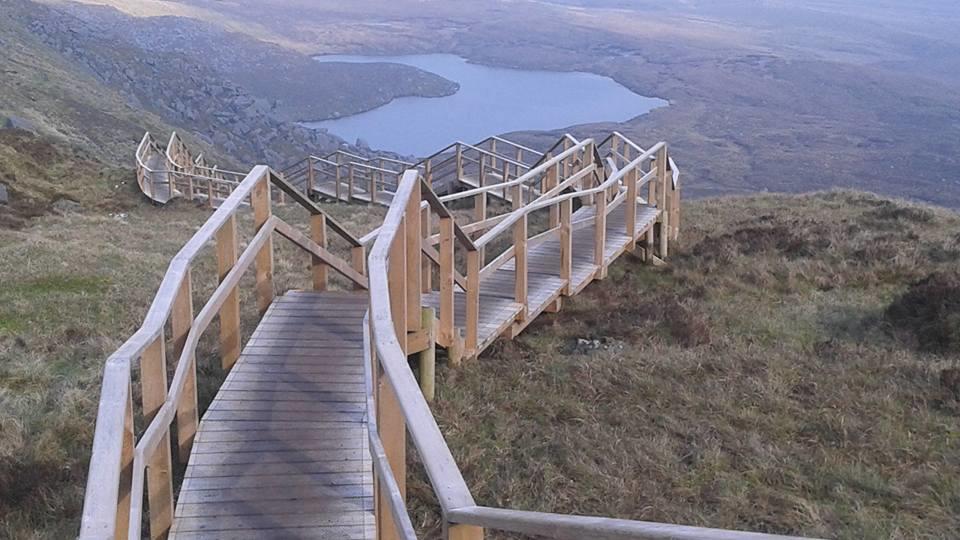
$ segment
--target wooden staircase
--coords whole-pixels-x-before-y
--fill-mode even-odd
[[[624,252],[635,251],[649,264],[665,264],[681,229],[678,175],[663,142],[644,150],[617,133],[600,142],[568,138],[527,165],[521,158],[500,162],[481,152],[477,178],[488,178],[483,162],[503,170],[498,182],[484,182],[441,196],[433,189],[444,170],[459,169],[470,149],[458,145],[397,175],[383,226],[358,239],[313,203],[320,186],[319,165],[362,163],[344,155],[306,164],[301,173],[284,175],[259,165],[237,183],[205,224],[173,259],[141,328],[106,361],[80,534],[80,539],[141,538],[144,523],[151,538],[417,538],[405,501],[407,450],[417,452],[444,520],[444,539],[478,540],[489,530],[556,539],[604,538],[761,539],[770,535],[598,517],[550,514],[477,505],[431,412],[437,346],[446,347],[451,365],[478,358],[497,339],[512,339],[543,312],[562,309],[564,300],[603,278]],[[222,370],[227,376],[200,420],[198,405],[198,343],[216,319],[220,361],[204,370]],[[276,290],[274,239],[284,239],[309,256],[311,290]],[[195,262],[208,249],[216,256],[217,284],[198,312],[193,307]],[[247,342],[242,343],[240,288],[248,283],[259,321]],[[307,211],[306,223],[290,224],[273,213],[276,192]],[[241,245],[237,222],[247,200],[252,211],[253,234]],[[350,290],[333,290],[329,277],[336,273]],[[176,491],[173,480],[182,469],[184,481]],[[394,165],[367,164],[382,173]],[[381,192],[378,178],[366,193]],[[420,362],[417,380],[409,361]],[[334,251],[332,238],[347,246]],[[455,182],[470,177],[456,170]],[[497,196],[505,204],[487,205]]]

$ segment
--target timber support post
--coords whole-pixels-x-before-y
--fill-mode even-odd
[[[195,364],[187,369],[183,390],[177,405],[176,422],[177,428],[178,458],[181,464],[188,462],[193,442],[197,432],[199,422],[195,356],[191,355],[189,362]],[[185,345],[187,336],[193,324],[194,314],[192,283],[192,273],[188,268],[176,296],[171,314],[173,353],[173,358],[180,358]]]
[[[274,264],[273,242],[271,236],[257,254],[255,263],[256,285],[256,292],[258,312],[261,316],[267,311],[274,298],[273,284]],[[255,228],[258,232],[270,218],[272,213],[271,204],[271,193],[269,176],[265,176],[255,187],[251,195],[251,203],[253,207]]]
[[[147,490],[149,506],[149,534],[151,539],[160,539],[165,538],[173,523],[174,512],[173,477],[169,429],[167,429],[153,454],[147,456]],[[143,414],[148,424],[159,411],[167,396],[167,377],[165,345],[165,337],[162,332],[147,348],[141,358],[141,379]]]
[[[220,340],[221,360],[223,369],[230,370],[241,354],[240,313],[238,288],[234,286],[219,311],[220,327]],[[232,214],[218,231],[216,237],[219,281],[223,282],[227,275],[233,268],[237,261],[238,255],[238,246],[236,216]]]
[[[427,334],[428,341],[427,348],[419,353],[419,363],[420,385],[422,391],[425,398],[428,402],[433,401],[435,397],[435,376],[436,354],[436,316],[435,311],[431,308],[423,308],[421,311],[421,325],[423,329]]]
[[[311,266],[314,291],[323,291],[327,290],[329,273],[327,264],[321,259],[315,255],[311,257]],[[315,214],[310,217],[311,234],[312,240],[321,247],[326,249],[328,246],[326,216],[323,214]]]

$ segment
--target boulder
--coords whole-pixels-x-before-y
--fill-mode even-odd
[[[52,205],[53,210],[61,214],[74,213],[80,211],[81,207],[80,203],[66,198],[61,198],[54,202]]]
[[[3,184],[0,184],[0,205],[4,205],[9,204],[9,195],[7,186]]]

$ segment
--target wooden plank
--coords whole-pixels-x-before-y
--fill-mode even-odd
[[[369,526],[363,539],[372,537],[372,479],[365,424],[367,414],[363,372],[362,319],[344,315],[364,313],[366,295],[327,293],[292,293],[276,299],[264,317],[251,340],[201,422],[181,492],[175,529],[175,537],[182,538],[193,529],[228,531],[229,538],[249,527],[297,524],[304,531],[323,524],[336,528],[339,520],[353,520]],[[335,508],[358,508],[357,512],[320,512],[307,501],[325,501]],[[327,300],[343,309],[324,310]],[[350,505],[347,501],[359,501],[360,506]],[[287,316],[295,310],[303,316]],[[207,510],[206,504],[220,505]]]
[[[250,465],[270,463],[285,463],[290,464],[320,462],[324,461],[341,462],[353,461],[365,464],[369,463],[369,456],[367,448],[360,447],[351,449],[289,450],[226,454],[228,453],[213,453],[199,454],[192,456],[190,466],[231,465],[235,469],[242,466],[245,470]],[[284,425],[299,425],[304,422],[285,422]],[[244,424],[255,422],[233,422],[241,428]]]
[[[355,437],[362,438],[366,433],[361,426],[345,426],[334,424],[324,427],[305,428],[299,427],[285,428],[272,426],[267,422],[260,424],[258,429],[250,428],[243,431],[237,431],[235,426],[231,429],[219,431],[205,431],[201,439],[206,443],[238,441],[289,440],[294,439],[307,440]],[[195,468],[193,474],[198,473]]]
[[[274,515],[305,513],[328,513],[352,512],[356,511],[373,512],[373,501],[368,498],[358,498],[354,499],[344,498],[312,498],[298,500],[296,505],[291,505],[288,500],[272,501],[266,501],[257,505],[256,510],[262,512]],[[178,517],[227,516],[243,515],[253,510],[246,505],[231,503],[186,504],[178,508]]]
[[[276,527],[268,529],[238,530],[230,531],[228,537],[232,540],[261,540],[265,538],[309,538],[313,540],[359,540],[373,537],[367,527],[358,525],[353,526],[323,527]],[[186,531],[177,534],[177,538],[181,538],[185,540],[222,540],[225,535],[220,531]]]

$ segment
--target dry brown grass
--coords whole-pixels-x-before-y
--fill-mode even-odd
[[[934,271],[955,269],[960,256],[960,218],[955,214],[848,191],[802,196],[759,196],[687,203],[683,245],[666,268],[651,268],[629,255],[613,267],[609,277],[570,301],[561,314],[544,316],[514,342],[503,342],[462,370],[440,369],[435,412],[478,503],[523,509],[603,515],[697,525],[844,538],[953,538],[960,524],[960,378],[957,346],[934,355],[893,337],[884,312],[895,298]],[[421,476],[410,486],[417,521],[434,538],[438,524],[431,493]],[[575,345],[578,338],[599,339],[601,349],[584,351]]]

